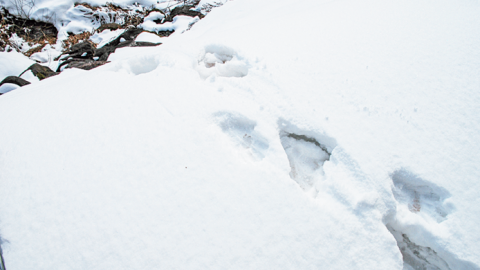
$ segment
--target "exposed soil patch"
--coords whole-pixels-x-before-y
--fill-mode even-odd
[[[29,45],[35,47],[28,50],[25,54],[29,56],[38,50],[40,50],[47,44],[55,44],[57,39],[58,31],[52,23],[32,20],[19,18],[11,14],[3,7],[0,12],[1,16],[0,33],[0,51],[4,51],[8,45],[17,50],[21,51],[18,45],[12,42],[11,39],[14,35],[19,38],[23,39]],[[39,46],[35,46],[37,43]]]
[[[69,48],[74,45],[80,43],[78,42],[88,41],[90,37],[92,34],[89,32],[83,32],[85,33],[77,34],[78,35],[71,34],[67,39],[63,41],[64,48]]]

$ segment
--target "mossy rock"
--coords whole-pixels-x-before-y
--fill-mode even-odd
[[[121,28],[121,25],[120,25],[116,23],[106,23],[108,24],[104,24],[100,26],[97,30],[98,34],[99,33],[103,31],[108,29],[109,30],[113,31]]]
[[[30,70],[33,74],[35,76],[40,80],[44,80],[43,79],[59,74],[53,71],[49,68],[45,66],[43,66],[37,63],[36,63],[32,65],[18,76],[20,77],[26,72]]]

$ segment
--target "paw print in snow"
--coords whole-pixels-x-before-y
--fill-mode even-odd
[[[453,210],[453,205],[446,203],[446,199],[450,197],[450,193],[445,189],[420,178],[411,172],[404,169],[401,169],[394,172],[391,176],[393,183],[392,191],[395,198],[399,204],[407,206],[408,210],[413,213],[420,214],[423,216],[429,216],[438,222],[444,221],[449,213]]]
[[[228,135],[235,144],[246,150],[255,158],[260,160],[264,158],[269,145],[268,140],[256,130],[257,123],[254,121],[238,113],[232,112],[218,112],[214,114],[215,123],[216,122],[224,133]]]
[[[198,72],[204,79],[213,75],[224,77],[245,77],[248,73],[248,66],[245,62],[243,58],[238,55],[234,50],[228,47],[221,45],[207,45],[199,58],[198,65]]]

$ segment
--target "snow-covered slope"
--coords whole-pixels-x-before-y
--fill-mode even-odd
[[[91,71],[65,70],[62,74],[0,96],[0,234],[6,269],[440,269],[480,269],[480,208],[479,204],[480,116],[480,3],[476,1],[423,0],[417,1],[305,1],[296,4],[281,0],[235,0],[215,10],[184,34],[172,36],[159,47],[118,49],[108,64]]]

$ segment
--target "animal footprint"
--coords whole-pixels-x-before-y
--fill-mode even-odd
[[[407,170],[402,169],[393,173],[391,176],[394,186],[392,190],[395,198],[400,204],[406,205],[411,212],[425,214],[433,218],[438,222],[445,220],[450,211],[443,205],[444,200],[450,197],[450,193],[443,188],[422,179]]]
[[[393,217],[386,225],[388,230],[393,234],[404,260],[404,269],[433,270],[433,269],[440,270],[466,269],[479,270],[478,266],[470,262],[461,260],[454,254],[444,249],[443,245],[438,243],[435,237],[428,237],[422,238],[422,235],[430,234],[429,228],[419,224],[404,224],[401,218]],[[408,209],[412,213],[419,216],[424,219],[432,219],[439,223],[445,220],[453,207],[445,203],[445,200],[450,197],[450,193],[445,189],[420,178],[414,174],[404,169],[400,169],[391,174],[391,178],[393,182],[392,191],[395,199],[404,210]]]
[[[269,145],[267,140],[255,130],[256,122],[242,115],[237,113],[223,112],[217,112],[214,116],[217,123],[219,125],[223,132],[230,136],[230,138],[240,146],[250,151],[251,154],[255,157],[262,159],[265,157],[264,151],[268,149]]]
[[[238,55],[234,50],[228,47],[221,45],[210,45],[205,47],[205,49],[198,61],[198,72],[204,79],[212,75],[215,75],[223,77],[245,77],[248,73],[248,67],[243,58]]]
[[[288,123],[284,121],[279,121],[280,131],[280,137],[281,143],[287,155],[291,168],[290,177],[299,184],[299,186],[306,191],[312,190],[317,182],[324,177],[323,167],[324,163],[330,159],[331,153],[334,147],[328,146],[324,144],[323,139],[320,143],[315,137],[325,137],[323,136],[319,136],[303,135],[311,132],[302,131]],[[329,139],[324,139],[330,144],[333,140]]]

